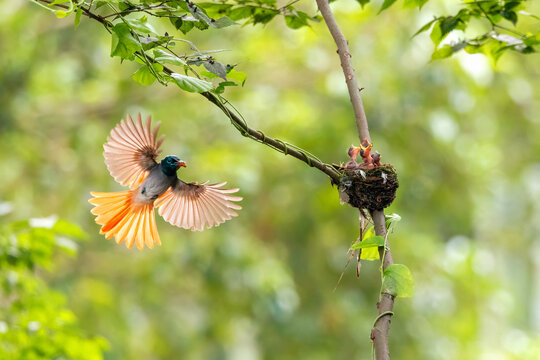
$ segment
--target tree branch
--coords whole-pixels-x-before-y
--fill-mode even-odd
[[[287,155],[289,155],[319,170],[329,176],[334,184],[338,184],[340,180],[341,174],[332,166],[323,162],[312,154],[298,147],[278,139],[266,136],[262,131],[250,128],[247,123],[214,94],[209,92],[205,92],[200,94],[219,108],[231,121],[231,122],[242,135],[264,144],[275,150]],[[113,25],[107,18],[109,16],[103,16],[93,13],[89,7],[80,6],[84,15],[101,23],[110,32]],[[135,54],[140,57],[144,57],[154,63],[158,63],[150,56],[141,51],[137,51]],[[164,72],[170,75],[174,72],[169,68],[161,64]],[[42,2],[48,4],[52,4],[52,0],[35,0],[33,1]],[[68,7],[63,4],[54,4],[60,8],[67,9]]]
[[[348,89],[349,95],[353,107],[360,143],[365,139],[371,142],[367,121],[360,93],[360,89],[357,82],[350,58],[351,58],[351,54],[349,53],[348,42],[341,31],[336,21],[329,4],[328,0],[316,0],[317,5],[330,32],[338,48],[338,53]]]
[[[356,123],[360,142],[366,139],[371,143],[368,125],[359,89],[352,64],[347,41],[337,23],[330,7],[328,0],[316,0],[317,5],[330,32],[337,46],[341,64],[348,89],[350,99],[354,110]],[[371,338],[374,343],[376,360],[389,360],[388,336],[390,323],[394,302],[394,296],[386,293],[381,293],[381,298],[377,305],[379,315],[376,320],[371,333]],[[371,216],[373,220],[376,235],[385,237],[385,246],[379,248],[379,252],[382,263],[383,272],[393,261],[386,233],[386,222],[384,211],[380,210],[371,211]]]

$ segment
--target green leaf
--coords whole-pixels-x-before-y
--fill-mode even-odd
[[[144,15],[142,18],[138,19],[125,19],[126,22],[135,30],[142,33],[149,34],[157,34],[157,32],[150,23],[148,23],[147,19]]]
[[[403,8],[407,9],[412,8],[418,7],[420,10],[423,6],[429,0],[405,0],[403,6]]]
[[[163,50],[159,49],[155,49],[153,52],[154,56],[154,60],[161,63],[165,63],[175,65],[182,66],[186,65],[185,61],[181,59],[174,55],[170,54]]]
[[[234,25],[237,25],[237,23],[230,18],[226,16],[224,16],[212,22],[211,21],[211,26],[213,26],[215,28],[223,28]]]
[[[247,76],[245,73],[238,71],[234,70],[236,69],[232,69],[227,73],[227,77],[238,82],[243,86],[247,78]]]
[[[398,297],[412,297],[414,288],[414,283],[411,272],[405,265],[399,264],[390,265],[384,270],[383,275],[382,292]]]
[[[452,46],[448,45],[444,45],[444,46],[440,48],[433,52],[432,57],[431,55],[431,60],[436,60],[443,59],[449,57],[453,54],[453,51]]]
[[[134,54],[140,47],[137,41],[133,36],[128,25],[124,23],[118,23],[113,28],[111,50],[111,57],[118,56],[124,59],[134,60]]]
[[[187,34],[189,31],[193,29],[195,25],[198,21],[190,21],[179,19],[178,18],[175,24],[176,28],[182,32],[183,34]]]
[[[57,10],[56,12],[55,10],[56,17],[59,18],[64,18],[68,16],[69,14],[68,12],[61,10]]]
[[[510,21],[515,26],[518,20],[518,17],[515,11],[505,10],[506,11],[501,11],[501,13],[502,17]]]
[[[63,234],[69,236],[79,239],[83,239],[87,238],[87,234],[79,226],[69,222],[60,219],[53,225],[52,230],[57,233]]]
[[[540,32],[535,35],[527,36],[523,41],[525,45],[529,46],[540,45]]]
[[[243,7],[239,7],[235,8],[230,12],[229,17],[233,20],[239,20],[251,17],[254,11],[254,8],[249,6],[245,6]]]
[[[218,17],[229,12],[233,5],[229,4],[225,4],[214,2],[206,2],[202,3],[197,3],[197,5],[205,10],[208,16],[213,17]]]
[[[401,216],[395,213],[389,215],[385,215],[386,221],[386,228],[388,229],[393,225],[400,221],[401,221]]]
[[[155,76],[147,65],[145,65],[140,68],[132,75],[132,79],[137,82],[145,86],[151,85],[155,80]],[[163,66],[155,63],[151,65],[154,71],[154,72],[158,73],[162,71],[163,70]]]
[[[436,18],[435,18],[421,27],[413,36],[414,37],[421,33],[426,31],[429,30],[434,22],[440,19]]]
[[[379,258],[379,254],[378,247],[369,247],[361,250],[360,259],[363,260],[371,261],[378,260]]]
[[[451,16],[440,18],[438,20],[433,27],[430,37],[435,45],[438,46],[443,39],[453,30],[465,30],[466,26],[465,21],[470,18],[470,14],[462,10],[455,16]]]
[[[366,238],[363,240],[351,246],[351,249],[358,249],[373,248],[373,247],[377,248],[381,246],[384,246],[385,239],[381,236],[371,236],[373,237]]]
[[[78,7],[76,13],[74,25],[75,29],[76,28],[79,26],[82,13],[82,8],[80,7]]]
[[[274,17],[280,13],[278,10],[269,9],[263,8],[256,8],[253,15],[253,24],[262,23],[260,24],[265,24],[271,21]]]
[[[300,11],[297,11],[295,15],[286,15],[285,18],[286,24],[289,28],[294,29],[298,29],[305,26],[309,26],[308,20],[311,18],[305,13]]]
[[[379,14],[383,11],[390,7],[392,5],[397,1],[395,0],[384,0],[383,4],[382,4],[381,8],[378,13]]]
[[[365,8],[363,7],[371,1],[369,0],[357,0],[357,2],[362,6],[360,7]]]
[[[225,80],[226,80],[227,73],[226,66],[216,61],[212,60],[208,61],[205,61],[203,64],[206,69],[212,73]]]
[[[239,86],[235,83],[230,81],[223,81],[218,85],[214,91],[217,94],[221,94],[225,91],[225,87],[230,86]]]
[[[210,82],[196,78],[176,73],[171,74],[172,81],[176,83],[180,88],[186,91],[200,93],[212,90],[213,86]]]

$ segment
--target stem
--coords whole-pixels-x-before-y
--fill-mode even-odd
[[[377,304],[378,312],[379,316],[375,322],[371,332],[371,338],[374,344],[376,359],[379,360],[385,360],[390,359],[388,343],[388,336],[395,297],[387,293],[381,292],[379,301]],[[388,266],[393,264],[393,260],[388,241],[385,216],[383,210],[376,210],[371,212],[376,235],[385,237],[385,247],[379,247],[379,254],[381,259],[383,272]]]
[[[351,54],[349,53],[348,42],[341,31],[337,23],[327,0],[316,0],[317,5],[330,32],[338,48],[338,53],[348,89],[349,95],[353,107],[360,143],[365,139],[371,142],[367,121],[361,97],[360,92],[350,58],[351,58]]]
[[[359,89],[352,64],[347,42],[336,21],[329,4],[328,0],[316,0],[317,5],[332,36],[338,48],[338,52],[349,93],[349,96],[354,110],[357,130],[361,142],[365,137],[371,142],[367,121]],[[380,293],[380,300],[377,305],[379,314],[375,321],[371,334],[371,338],[374,344],[376,360],[390,360],[388,344],[388,336],[394,301],[394,296],[386,293]],[[393,260],[386,234],[386,222],[384,211],[380,210],[371,211],[371,216],[373,220],[376,235],[385,237],[385,246],[379,248],[379,252],[382,264],[382,268],[383,272],[389,265],[393,264]]]

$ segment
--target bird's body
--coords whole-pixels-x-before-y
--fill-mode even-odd
[[[172,175],[167,175],[166,171],[162,165],[163,164],[158,164],[151,169],[148,175],[143,182],[137,189],[137,194],[136,199],[144,203],[151,203],[166,192],[168,188],[174,185],[177,180],[176,169]]]
[[[150,117],[144,127],[140,115],[135,123],[129,116],[112,130],[104,149],[105,162],[112,176],[122,185],[129,186],[130,190],[109,193],[92,192],[93,198],[88,201],[96,206],[91,212],[96,215],[96,222],[102,226],[101,232],[108,239],[114,236],[118,244],[124,241],[129,249],[135,244],[140,250],[146,246],[153,249],[154,243],[161,244],[155,221],[154,208],[159,208],[159,214],[171,224],[187,229],[200,231],[222,223],[237,215],[235,211],[242,208],[232,202],[241,201],[241,197],[229,195],[238,191],[238,189],[220,189],[225,183],[210,185],[184,182],[177,177],[177,169],[186,166],[185,162],[172,155],[165,157],[160,163],[156,162],[162,140],[157,138],[158,124],[152,131]]]

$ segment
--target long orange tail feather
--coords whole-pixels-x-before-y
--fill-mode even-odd
[[[95,206],[91,212],[97,216],[95,222],[102,226],[100,232],[108,239],[114,236],[117,243],[119,244],[125,241],[127,248],[131,248],[135,243],[139,250],[143,249],[145,245],[149,248],[154,248],[154,243],[161,245],[159,236],[156,225],[153,204],[137,204],[133,201],[135,192],[132,190],[127,191],[115,192],[91,192],[93,198],[88,201]]]

